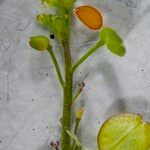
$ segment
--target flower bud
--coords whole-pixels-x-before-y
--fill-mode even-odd
[[[35,37],[30,37],[29,45],[34,49],[39,51],[43,51],[47,49],[49,46],[49,39],[47,37],[43,36],[33,36]]]
[[[83,112],[84,112],[83,108],[78,108],[75,113],[75,117],[77,120],[81,120],[82,116],[83,116]]]

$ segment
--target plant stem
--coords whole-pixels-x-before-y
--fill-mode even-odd
[[[72,106],[76,101],[77,99],[80,95],[83,90],[84,89],[79,87],[78,91],[77,91],[73,97],[72,102]]]
[[[74,133],[76,136],[77,132],[79,126],[79,122],[81,121],[76,121],[75,126]],[[71,150],[74,150],[76,146],[76,143],[73,141],[71,148]]]
[[[67,133],[66,130],[70,131],[70,127],[71,111],[72,97],[72,93],[73,77],[73,73],[71,72],[72,64],[71,56],[70,52],[69,39],[67,38],[65,38],[62,42],[63,47],[64,51],[65,70],[65,81],[64,94],[63,112],[63,116],[62,131],[62,150],[70,150],[70,137]]]
[[[47,50],[51,56],[55,67],[58,78],[62,87],[63,89],[64,87],[64,83],[61,73],[59,65],[54,53],[52,49],[52,47],[48,47]]]
[[[73,97],[72,101],[72,105],[75,103],[80,94],[81,94],[82,90],[79,89],[75,94]]]
[[[74,64],[72,68],[72,72],[73,72],[77,69],[79,65],[83,63],[87,58],[99,48],[104,45],[104,42],[102,41],[97,42],[99,43],[95,43],[97,44],[93,47],[85,54],[78,60],[76,64]]]

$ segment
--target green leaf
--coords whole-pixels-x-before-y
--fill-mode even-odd
[[[29,45],[34,49],[39,50],[37,51],[42,51],[46,50],[49,46],[49,39],[47,37],[43,36],[33,36],[35,37],[30,37]]]
[[[113,53],[119,56],[124,56],[126,52],[124,45],[123,47],[123,42],[122,40],[116,32],[110,28],[106,27],[101,30],[99,35],[102,41],[104,41],[108,49]]]
[[[46,14],[41,14],[37,16],[36,20],[42,25],[43,25],[52,31],[60,41],[61,40],[64,38],[64,34],[69,34],[70,30],[70,15],[72,11],[74,1],[72,0],[41,0],[44,5],[46,4],[48,7],[52,7],[54,11],[54,15]]]
[[[49,7],[53,7],[52,6],[56,8],[56,9],[59,13],[63,13],[60,15],[69,15],[70,13],[70,11],[74,2],[76,1],[74,0],[42,0],[42,4]]]
[[[79,140],[75,134],[70,132],[71,131],[66,130],[68,131],[66,131],[69,136],[75,141],[77,148],[77,150],[82,150],[82,146]]]
[[[62,7],[66,7],[66,6],[70,7],[75,1],[76,0],[61,0],[63,1],[59,0],[41,0],[42,2],[42,4],[47,4],[45,5],[52,6],[53,5],[57,7],[58,6],[62,5]]]
[[[62,39],[62,33],[64,29],[63,30],[63,25],[59,16],[57,15],[51,15],[43,14],[39,14],[36,19],[37,21],[37,22],[46,27],[52,31],[54,32],[58,39]]]
[[[39,14],[36,19],[40,24],[50,29],[54,29],[53,28],[56,30],[60,31],[61,27],[62,29],[61,21],[59,17],[60,16],[55,15]]]
[[[44,5],[51,6],[52,4],[52,0],[42,0],[42,4]]]
[[[123,114],[115,116],[114,116],[108,119],[102,126],[99,132],[98,137],[98,146],[99,150],[149,150],[150,148],[150,124],[143,121],[141,116],[136,114]]]

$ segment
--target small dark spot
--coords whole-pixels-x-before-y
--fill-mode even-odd
[[[59,141],[53,141],[49,144],[53,147],[56,148],[58,148],[60,144],[59,145]]]
[[[46,73],[46,76],[48,76],[48,73]]]
[[[2,99],[1,97],[0,100]]]
[[[145,69],[141,69],[142,73],[144,70]]]
[[[35,129],[32,129],[33,132]]]
[[[100,124],[100,121],[97,123]]]
[[[34,99],[31,100],[34,101]]]
[[[0,143],[2,142],[1,140]]]
[[[46,128],[48,129],[48,125]]]
[[[50,34],[50,38],[53,39],[56,37],[52,34]]]

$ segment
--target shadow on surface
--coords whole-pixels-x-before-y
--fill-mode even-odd
[[[37,149],[38,150],[52,150],[54,149],[50,148],[51,147],[47,144],[44,144],[44,145]]]
[[[5,0],[0,0],[0,5],[4,3]]]
[[[99,66],[99,67],[94,70],[96,73],[97,75],[100,70],[100,74],[102,74],[104,80],[111,93],[113,102],[111,106],[107,109],[104,118],[106,119],[113,115],[120,113],[137,113],[142,115],[146,120],[150,120],[150,116],[149,111],[150,107],[150,103],[148,100],[141,96],[140,95],[135,97],[123,97],[123,90],[118,80],[118,78],[115,70],[114,69],[112,64],[107,60],[103,60]],[[96,71],[97,69],[97,73]]]
[[[110,117],[119,113],[136,113],[142,115],[142,116],[146,121],[150,121],[150,115],[149,111],[150,107],[150,102],[149,104],[148,100],[143,97],[139,96],[135,97],[131,97],[133,98],[129,97],[121,98],[118,100],[116,99],[110,107],[106,110],[104,118],[106,119]]]
[[[112,94],[110,95],[114,95],[112,97],[113,103],[110,107],[110,108],[107,109],[104,118],[105,116],[105,120],[106,119],[111,116],[120,113],[138,113],[142,115],[146,120],[150,120],[150,116],[149,111],[150,107],[150,103],[148,100],[141,96],[140,95],[136,97],[122,97],[123,93],[123,90],[118,80],[117,74],[116,73],[113,67],[113,65],[106,60],[103,61],[102,61],[99,67],[99,69],[96,69],[102,74],[103,78],[104,79]]]

